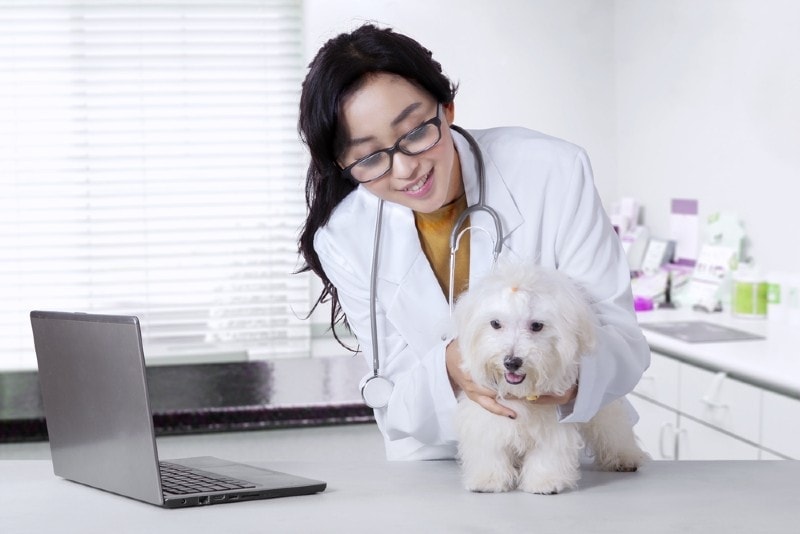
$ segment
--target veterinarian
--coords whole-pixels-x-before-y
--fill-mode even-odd
[[[316,55],[301,89],[299,131],[311,154],[306,183],[308,214],[298,242],[305,267],[320,276],[324,287],[317,303],[331,300],[331,326],[343,320],[352,330],[369,365],[388,387],[385,406],[374,409],[389,459],[447,459],[456,456],[454,419],[458,395],[462,393],[499,417],[515,417],[515,413],[496,399],[496,392],[478,387],[460,368],[459,346],[449,332],[449,239],[457,216],[480,199],[478,154],[464,135],[453,129],[456,89],[427,49],[407,36],[369,24],[329,40]],[[498,128],[472,132],[485,166],[485,202],[500,215],[502,256],[530,261],[564,272],[588,293],[600,325],[596,350],[582,358],[579,381],[567,392],[542,396],[529,402],[558,404],[562,422],[586,422],[605,404],[630,392],[649,364],[649,350],[633,311],[628,267],[621,244],[607,218],[594,186],[589,159],[581,147],[523,128]],[[471,230],[457,249],[454,274],[455,296],[492,267],[495,224],[485,212],[469,215]],[[380,248],[373,265],[374,237],[380,221]],[[373,329],[377,358],[374,362]],[[370,283],[374,271],[374,296]]]

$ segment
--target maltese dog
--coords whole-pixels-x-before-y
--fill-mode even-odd
[[[559,423],[557,405],[531,402],[543,394],[563,395],[578,382],[580,357],[593,351],[596,319],[587,299],[571,280],[559,272],[529,265],[499,264],[488,276],[474,284],[456,303],[454,317],[463,368],[478,385],[498,391],[498,401],[516,411],[516,419],[505,418],[489,412],[462,393],[459,399],[457,418],[459,437],[458,457],[467,489],[478,492],[500,492],[516,489],[539,494],[553,494],[578,486],[581,451],[585,446],[599,469],[610,471],[635,471],[647,457],[637,444],[625,407],[619,399],[601,409],[589,423]]]

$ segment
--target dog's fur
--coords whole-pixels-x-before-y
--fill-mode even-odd
[[[480,492],[500,492],[516,489],[541,494],[553,494],[576,486],[579,479],[581,450],[586,446],[598,468],[610,471],[635,471],[648,456],[637,445],[624,405],[618,400],[606,406],[589,423],[560,423],[556,406],[531,402],[525,397],[546,394],[562,395],[577,382],[581,356],[592,351],[595,341],[596,319],[587,299],[572,281],[559,272],[530,265],[505,263],[499,266],[459,298],[454,311],[455,327],[464,369],[477,384],[497,391],[499,400],[517,413],[515,420],[490,413],[462,393],[459,399],[457,422],[460,440],[458,454],[466,489]]]

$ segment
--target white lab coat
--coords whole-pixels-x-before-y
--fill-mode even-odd
[[[588,291],[600,324],[596,351],[582,358],[578,394],[572,405],[562,407],[562,422],[587,422],[603,405],[630,392],[649,364],[649,350],[633,311],[628,266],[620,243],[606,215],[594,187],[589,159],[581,147],[523,128],[498,128],[472,132],[482,149],[486,171],[486,202],[500,214],[504,235],[503,256],[528,260],[563,271]],[[445,365],[445,348],[450,339],[448,303],[420,246],[411,209],[388,202],[384,206],[381,248],[378,264],[377,317],[381,374],[395,383],[388,406],[374,412],[384,439],[389,460],[454,458],[457,438],[453,422],[457,402],[450,384]],[[340,302],[367,362],[372,376],[372,354],[369,313],[369,281],[378,198],[360,186],[338,205],[326,226],[317,231],[314,244],[325,272],[337,290]],[[477,203],[479,191],[475,159],[465,138],[453,131],[469,204]],[[492,243],[485,232],[471,231],[470,280],[490,269]],[[483,212],[472,216],[472,223],[494,232],[491,220]]]

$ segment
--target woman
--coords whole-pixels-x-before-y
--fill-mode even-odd
[[[387,407],[374,410],[390,459],[429,459],[454,458],[457,442],[453,425],[457,394],[464,394],[498,416],[515,417],[514,412],[496,399],[495,392],[478,387],[461,371],[458,343],[448,336],[449,236],[458,215],[479,198],[475,155],[465,137],[453,130],[455,89],[429,51],[407,36],[368,25],[328,40],[313,60],[302,88],[299,129],[311,155],[306,184],[308,215],[298,245],[308,269],[321,277],[324,288],[317,302],[332,300],[331,326],[345,319],[371,366],[370,279],[374,232],[380,198],[385,201],[377,273],[376,310],[381,373],[395,384]],[[579,383],[562,395],[544,395],[533,402],[558,404],[563,422],[587,421],[605,404],[630,392],[649,363],[649,351],[633,312],[628,269],[621,246],[600,204],[586,153],[572,144],[521,128],[498,128],[473,132],[485,161],[485,202],[500,214],[504,234],[503,255],[530,261],[565,272],[589,294],[601,326],[596,350],[582,359]],[[459,248],[454,278],[456,295],[491,267],[492,244],[482,232],[472,231]],[[479,213],[470,216],[472,226],[495,227]]]

